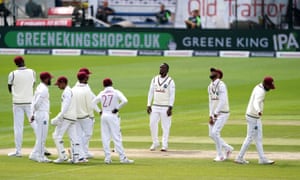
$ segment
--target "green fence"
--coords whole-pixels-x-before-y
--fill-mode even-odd
[[[174,29],[157,29],[149,28],[150,29],[127,28],[52,28],[17,27],[13,28],[0,28],[0,48],[48,49],[64,48],[67,49],[112,49],[165,50],[217,50],[274,51],[300,51],[300,30],[196,30]]]

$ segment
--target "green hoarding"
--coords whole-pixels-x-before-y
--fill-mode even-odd
[[[15,28],[0,28],[0,48],[37,48],[41,49],[45,48],[88,49],[123,49],[156,50],[236,50],[259,51],[300,51],[300,30],[291,31],[277,30],[197,30],[175,29],[161,29],[151,28],[147,29],[131,28],[113,28],[109,29],[95,28],[56,28],[52,27],[46,28],[13,27]]]

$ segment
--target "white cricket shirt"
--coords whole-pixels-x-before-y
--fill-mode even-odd
[[[120,91],[110,86],[111,87],[107,87],[96,96],[93,101],[93,105],[96,106],[100,101],[101,105],[102,113],[112,113],[112,110],[117,109],[121,109],[128,101],[124,94]]]
[[[266,91],[263,86],[261,82],[260,84],[256,85],[252,92],[248,105],[246,112],[246,114],[256,118],[259,118],[258,112],[263,112],[264,103],[264,99],[265,97]]]
[[[48,86],[41,82],[37,87],[34,94],[31,106],[31,109],[33,113],[37,111],[44,111],[48,112],[50,111],[50,107],[49,96]]]
[[[208,87],[209,103],[209,115],[212,116],[215,114],[224,113],[229,113],[229,104],[228,97],[227,88],[224,82],[219,79],[216,79],[216,80],[210,83]]]

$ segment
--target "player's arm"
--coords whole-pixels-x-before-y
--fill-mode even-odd
[[[209,106],[209,124],[212,125],[214,124],[213,114],[212,109],[212,104],[210,92],[210,86],[208,86],[208,92]]]
[[[71,103],[72,95],[71,91],[64,93],[63,98],[61,111],[60,112],[55,118],[60,119],[62,119],[64,114],[66,113],[69,108]]]
[[[116,93],[120,101],[120,102],[116,108],[117,110],[115,113],[119,111],[124,105],[128,103],[128,100],[123,93],[117,90],[116,89]]]
[[[253,102],[253,106],[254,108],[257,113],[257,115],[261,116],[263,111],[263,107],[264,93],[259,91],[257,91]]]
[[[148,93],[147,104],[147,113],[150,114],[152,112],[151,105],[154,93],[154,77],[151,81],[150,86]]]
[[[221,109],[225,104],[227,100],[227,92],[226,85],[222,83],[222,84],[219,85],[219,102],[214,112],[213,112],[215,117],[220,113]]]
[[[10,74],[9,72],[8,81],[8,89],[9,93],[12,93],[12,86],[14,78],[14,75],[12,71]]]
[[[92,105],[95,111],[101,115],[102,114],[101,110],[98,106],[97,104],[101,101],[101,93],[98,95],[94,98],[93,97],[92,104]]]
[[[172,80],[170,83],[170,96],[169,103],[169,107],[167,111],[167,115],[170,116],[172,115],[172,109],[174,105],[175,99],[175,82]]]

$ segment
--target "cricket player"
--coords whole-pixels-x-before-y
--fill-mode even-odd
[[[221,137],[221,131],[228,119],[230,114],[229,111],[229,106],[227,89],[225,83],[221,80],[223,76],[223,72],[219,69],[211,68],[210,71],[211,72],[210,76],[211,82],[208,87],[209,109],[209,135],[214,142],[216,147],[217,155],[214,161],[219,162],[228,159],[233,150],[233,147],[226,143]],[[225,153],[222,152],[223,148],[225,152]]]
[[[14,58],[14,62],[18,69],[13,71],[9,73],[8,80],[8,90],[12,95],[13,107],[14,127],[14,131],[15,145],[16,151],[8,154],[8,156],[12,156],[21,157],[22,155],[21,151],[22,145],[23,136],[24,120],[24,113],[27,117],[29,122],[31,117],[31,103],[33,96],[33,90],[36,79],[36,75],[35,71],[26,67],[23,57],[19,56]],[[30,123],[35,133],[36,124],[35,122]]]
[[[275,161],[267,159],[264,154],[262,140],[263,133],[262,132],[262,124],[261,119],[263,112],[264,105],[264,101],[266,93],[272,89],[275,89],[274,81],[272,77],[266,77],[263,80],[263,82],[255,86],[250,97],[250,98],[246,112],[247,128],[247,135],[245,139],[238,155],[236,159],[235,160],[236,163],[243,164],[248,164],[249,162],[244,159],[244,156],[248,148],[254,139],[256,146],[256,147],[259,157],[259,164],[273,164],[276,162]]]
[[[86,138],[90,136],[91,137],[93,133],[94,124],[95,120],[93,115],[90,119],[85,121],[85,123],[86,131],[79,130],[81,129],[80,124],[76,123],[77,130],[78,132],[82,132],[82,135],[78,134],[80,139],[80,141],[82,145],[83,156],[86,158],[93,158],[93,154],[88,150],[89,148],[89,142],[90,138]],[[78,72],[85,72],[88,76],[89,77],[92,73],[88,68],[82,67],[84,68],[80,68]],[[88,88],[92,96],[92,98],[95,98],[96,96],[93,92],[88,84],[88,82],[86,82],[85,86]],[[75,85],[75,86],[81,83],[78,80]],[[88,132],[86,135],[85,132]]]
[[[168,148],[168,141],[171,124],[172,109],[174,104],[175,98],[175,84],[172,78],[168,75],[169,69],[169,65],[166,63],[162,63],[160,67],[159,75],[155,76],[151,81],[149,90],[148,94],[147,107],[147,113],[150,114],[150,128],[152,140],[152,144],[149,150],[153,151],[160,146],[158,138],[158,124],[161,119],[163,135],[162,136],[162,146],[161,151],[166,152]]]
[[[44,154],[45,150],[45,145],[48,132],[48,125],[50,108],[49,95],[48,86],[52,85],[51,84],[51,79],[54,77],[48,72],[43,72],[41,73],[40,74],[40,78],[41,82],[40,83],[37,87],[35,91],[31,106],[31,110],[32,114],[31,121],[35,121],[37,125],[36,132],[36,140],[34,148],[29,157],[29,159],[39,162],[53,162],[47,158]]]
[[[57,115],[56,117],[51,120],[51,124],[56,126],[53,134],[53,138],[57,149],[58,155],[58,159],[57,159],[52,162],[57,163],[61,163],[67,160],[69,158],[68,157],[65,151],[63,137],[66,131],[67,132],[71,141],[72,146],[70,147],[72,148],[71,153],[72,151],[71,158],[71,162],[76,163],[80,162],[79,161],[79,152],[80,144],[79,138],[76,131],[76,127],[75,124],[77,120],[76,111],[76,103],[72,90],[68,85],[68,79],[64,76],[62,76],[57,79],[55,85],[57,85],[59,89],[63,90],[62,97],[61,110]]]
[[[84,141],[80,140],[81,143],[85,142],[89,142],[90,139],[92,135],[91,125],[94,123],[94,111],[93,113],[94,108],[92,105],[93,96],[87,84],[89,77],[89,75],[84,72],[78,72],[77,74],[77,78],[79,82],[72,88],[74,98],[76,99],[76,103],[77,119],[76,127],[79,138],[84,138]],[[83,162],[87,162],[87,158],[85,153],[84,150],[85,144],[81,144],[80,153],[80,161]],[[98,112],[101,110],[96,106],[95,110]],[[80,136],[84,135],[84,137]]]
[[[104,90],[99,93],[93,101],[93,105],[96,106],[100,101],[101,103],[102,111],[98,111],[101,117],[101,132],[103,147],[105,155],[104,163],[108,164],[112,163],[111,156],[110,147],[110,143],[112,137],[114,145],[117,152],[119,153],[120,163],[130,164],[135,162],[127,158],[125,154],[122,142],[121,135],[119,111],[128,101],[122,92],[112,87],[113,84],[111,78],[107,78],[103,80]]]

